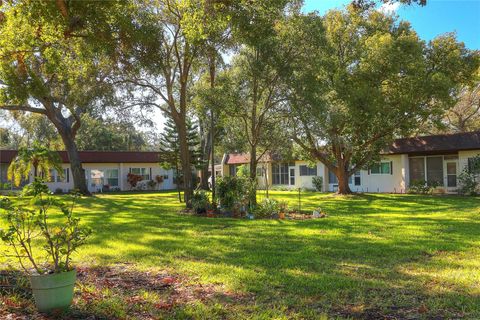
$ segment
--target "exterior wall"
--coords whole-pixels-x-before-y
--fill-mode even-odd
[[[407,170],[405,167],[405,160],[408,166],[408,155],[391,155],[382,157],[382,161],[391,162],[392,165],[391,170],[391,174],[373,174],[366,170],[361,170],[361,185],[357,186],[350,184],[352,191],[374,192],[391,193],[405,193],[406,183],[405,178],[408,174]]]
[[[317,175],[315,176],[301,176],[300,173],[300,166],[304,165],[308,166],[310,162],[304,161],[295,161],[295,176],[296,176],[294,189],[295,188],[299,188],[310,189],[315,190],[315,187],[312,182],[313,177],[322,177],[324,184],[324,188],[321,190],[326,190],[325,187],[325,183],[327,179],[325,175],[325,168],[322,162],[317,162],[316,166],[317,168]]]
[[[460,151],[459,152],[458,154],[459,158],[459,166],[458,170],[460,174],[467,166],[468,168],[468,158],[472,158],[480,155],[480,149],[476,150]]]
[[[391,174],[373,174],[368,170],[360,170],[360,185],[355,185],[355,180],[353,175],[351,179],[350,187],[352,191],[357,192],[404,193],[407,191],[410,181],[409,160],[410,158],[408,154],[397,154],[393,155],[386,155],[382,157],[381,161],[391,162]],[[298,188],[314,189],[312,181],[312,176],[300,176],[300,165],[308,165],[307,161],[295,161],[295,166],[288,166],[295,169],[295,184],[291,186],[289,178],[289,184],[281,185],[272,185],[272,163],[266,164],[267,168],[268,182],[269,188],[284,187],[293,189]],[[338,185],[329,181],[329,171],[321,162],[317,162],[317,176],[323,177],[324,186],[323,190],[333,192],[337,190]],[[468,164],[468,159],[480,155],[480,149],[476,150],[464,151],[458,151],[458,156],[457,177]],[[223,165],[223,176],[229,176],[229,165]],[[265,188],[263,177],[259,183],[259,188]],[[446,192],[455,192],[457,188],[446,188]],[[446,182],[446,164],[443,170]]]
[[[158,165],[153,163],[83,163],[82,165],[85,171],[87,180],[87,186],[91,192],[99,192],[102,186],[94,184],[91,178],[91,174],[92,170],[119,169],[118,186],[123,191],[131,190],[131,188],[127,181],[127,175],[130,171],[130,168],[147,168],[149,173],[151,168],[151,178],[155,180],[155,176],[159,175],[167,177],[157,188],[157,190],[165,190],[174,189],[175,185],[173,182],[174,175],[173,170],[165,170]],[[60,188],[64,192],[68,192],[74,188],[73,178],[71,172],[69,163],[65,164],[62,164],[62,168],[70,170],[69,177],[69,181],[56,182],[46,182],[51,191],[55,191]],[[33,181],[33,173],[31,173],[29,181]]]

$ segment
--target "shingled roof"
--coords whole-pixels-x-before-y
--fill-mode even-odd
[[[250,154],[248,153],[231,153],[226,155],[225,164],[248,164],[250,161]],[[281,160],[279,156],[273,156],[270,154],[264,154],[261,158],[260,162],[266,162],[277,161]]]
[[[157,163],[159,160],[159,152],[147,152],[125,151],[79,151],[80,160],[84,163]],[[0,163],[10,163],[15,157],[18,151],[14,150],[0,150]],[[58,151],[63,163],[69,163],[68,156],[66,151]]]
[[[449,153],[456,152],[460,150],[469,150],[480,149],[480,131],[472,132],[453,134],[436,135],[397,139],[390,148],[383,153],[387,154],[414,154],[445,153]]]

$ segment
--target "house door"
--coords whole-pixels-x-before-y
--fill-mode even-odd
[[[457,188],[457,161],[455,160],[447,160],[445,161],[446,171],[446,186],[448,191],[455,191]]]
[[[290,186],[294,186],[295,184],[295,169],[296,168],[293,167],[289,168],[289,184]]]

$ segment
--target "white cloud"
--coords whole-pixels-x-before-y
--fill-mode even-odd
[[[394,14],[399,8],[401,4],[399,3],[401,2],[395,2],[393,3],[385,3],[380,6],[378,10],[383,13],[388,14]]]

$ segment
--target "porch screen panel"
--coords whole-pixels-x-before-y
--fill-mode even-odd
[[[288,183],[288,170],[289,168],[287,163],[283,163],[285,164],[272,164],[272,184],[275,185],[287,185]]]
[[[431,184],[435,184],[442,185],[442,187],[444,183],[443,180],[443,157],[439,156],[441,157],[427,157],[427,183],[431,185]]]
[[[425,160],[422,156],[422,158],[410,158],[409,161],[409,175],[410,181],[411,183],[415,181],[424,181],[425,179]]]

